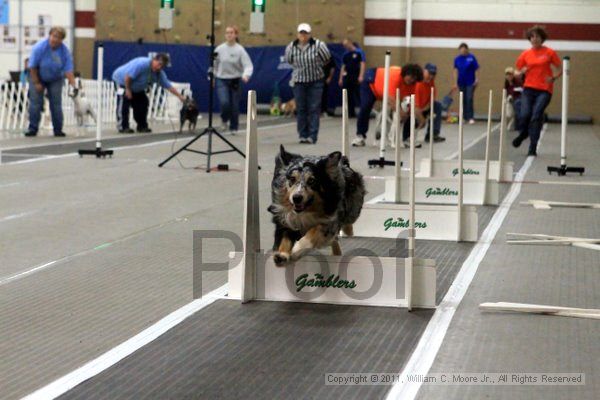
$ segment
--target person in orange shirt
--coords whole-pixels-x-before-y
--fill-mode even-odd
[[[426,120],[428,124],[430,120],[428,117],[431,111],[431,88],[434,88],[434,99],[437,93],[435,86],[435,77],[437,73],[437,65],[428,62],[424,67],[423,72],[423,81],[417,83],[416,87],[415,102],[416,107],[415,112],[419,121],[423,124]],[[440,102],[434,100],[434,113],[433,130],[434,135],[433,140],[435,142],[441,142],[445,141],[445,138],[440,136],[441,126],[441,120],[442,106]],[[425,138],[426,143],[429,141],[429,128],[428,126]],[[406,123],[405,126],[410,127]]]
[[[527,37],[532,47],[521,54],[516,62],[516,77],[525,76],[523,85],[524,89],[521,98],[521,129],[519,135],[512,141],[513,147],[519,147],[528,136],[530,140],[528,156],[537,156],[537,146],[543,122],[544,112],[551,99],[554,83],[562,74],[561,62],[556,52],[552,49],[543,45],[548,36],[545,30],[541,27],[536,25],[527,31]]]
[[[360,147],[365,146],[365,141],[369,126],[369,121],[372,109],[376,101],[383,99],[384,76],[385,68],[374,68],[366,71],[364,78],[360,86],[360,109],[357,120],[357,137],[351,145]],[[388,90],[388,100],[391,108],[393,109],[395,102],[395,97],[396,89],[399,88],[401,99],[415,93],[416,83],[423,79],[423,73],[421,67],[416,64],[407,64],[401,67],[396,66],[390,67],[389,83]],[[409,116],[408,113],[402,111],[401,118],[404,122]],[[404,141],[408,138],[403,135]]]

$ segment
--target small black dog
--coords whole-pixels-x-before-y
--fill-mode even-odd
[[[349,236],[353,234],[352,224],[359,218],[366,192],[362,175],[351,169],[347,158],[339,152],[334,152],[326,156],[303,156],[286,152],[282,145],[276,160],[275,170],[272,182],[272,203],[268,209],[273,215],[273,220],[275,224],[274,259],[276,265],[281,266],[290,261],[295,261],[311,249],[331,246],[333,255],[341,255],[341,249],[338,240],[340,229]]]
[[[187,96],[180,111],[180,133],[182,132],[185,122],[189,120],[189,130],[194,131],[196,127],[197,120],[199,116],[199,111],[196,102],[188,96]]]

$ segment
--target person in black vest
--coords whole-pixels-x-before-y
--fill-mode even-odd
[[[323,85],[323,90],[321,102],[321,113],[329,116],[333,116],[334,114],[333,110],[329,109],[328,99],[328,95],[330,84],[335,74],[336,66],[334,59],[331,57],[328,62],[324,65],[323,70],[324,74]]]
[[[297,29],[297,39],[293,41],[286,47],[284,60],[293,67],[290,83],[292,85],[297,108],[297,130],[301,144],[316,144],[318,137],[324,74],[323,67],[329,60],[331,56],[326,44],[318,39],[312,38],[310,25],[302,22]]]
[[[342,43],[346,51],[343,56],[343,61],[338,82],[340,87],[347,89],[348,95],[348,109],[349,117],[352,118],[356,117],[356,113],[355,109],[356,105],[360,104],[360,84],[363,82],[366,65],[366,58],[362,49],[355,43],[348,39],[344,39]]]

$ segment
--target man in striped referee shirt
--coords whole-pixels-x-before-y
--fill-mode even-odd
[[[331,57],[330,53],[325,43],[311,36],[311,26],[306,23],[301,23],[297,30],[298,34],[296,39],[287,46],[285,53],[285,59],[293,68],[291,81],[297,109],[297,130],[302,144],[316,144],[318,136],[324,73],[323,67]]]

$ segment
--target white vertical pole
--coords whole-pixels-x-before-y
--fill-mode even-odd
[[[568,104],[569,86],[570,64],[570,59],[568,56],[563,58],[563,68],[562,91],[562,102],[561,125],[561,166],[566,167],[567,151],[567,136],[568,114]]]
[[[102,92],[103,70],[103,58],[104,50],[103,45],[101,42],[98,46],[97,63],[97,79],[96,83],[97,91],[97,108],[96,113],[97,117],[96,126],[96,149],[100,150],[102,146],[101,143],[102,117]]]
[[[5,103],[6,101],[9,83],[5,82],[6,83],[0,83],[1,87],[0,96],[0,130],[4,128],[5,112],[7,108]]]
[[[413,18],[412,7],[412,0],[406,0],[406,24],[405,28],[406,32],[405,38],[406,42],[406,59],[409,60],[411,59],[410,55],[412,36],[412,22]]]
[[[463,102],[463,96],[464,94],[461,90],[459,97],[459,119],[458,152],[458,186],[459,190],[457,202],[457,214],[458,218],[457,225],[457,241],[462,241],[462,222],[463,200],[463,191],[464,187],[463,176],[463,123],[464,125],[463,110],[464,105]]]
[[[389,77],[390,71],[390,63],[391,53],[388,49],[385,56],[384,83],[384,88],[382,110],[382,122],[381,126],[380,147],[380,159],[384,159],[385,157],[386,140],[387,130],[388,104]]]
[[[342,108],[342,155],[349,158],[349,153],[350,147],[348,131],[348,104],[347,89],[343,89],[342,94],[343,101]]]
[[[503,89],[502,96],[501,113],[500,130],[499,145],[498,168],[498,181],[502,180],[502,175],[504,160],[505,132],[506,126],[506,111],[507,93],[506,89]]]
[[[489,158],[490,148],[491,126],[491,120],[492,106],[493,94],[492,90],[489,91],[488,108],[487,133],[486,140],[485,157],[484,176],[483,204],[487,204],[487,196],[489,173]],[[502,176],[502,173],[499,175]]]
[[[434,133],[433,129],[434,121],[434,87],[432,87],[430,97],[430,110],[429,133],[429,140],[430,144],[429,149],[429,177],[433,176],[433,162],[434,164],[433,157],[433,139]]]
[[[409,311],[412,310],[412,293],[413,271],[415,252],[415,238],[416,234],[415,229],[415,95],[413,94],[410,99],[410,162],[409,191],[409,225],[408,248],[408,258],[405,267],[405,289],[407,301],[407,307]]]
[[[13,82],[9,82],[10,87],[8,107],[8,117],[6,126],[8,130],[9,129],[11,128],[11,123],[14,119],[16,116],[16,110],[14,102],[14,100],[16,96],[15,89],[17,84]]]
[[[257,142],[257,124],[256,91],[248,91],[247,116],[246,155],[245,161],[244,206],[243,235],[243,242],[244,250],[241,295],[242,302],[248,302],[256,297],[256,259],[257,253],[260,248],[259,215],[258,167]]]
[[[396,88],[396,112],[395,129],[396,133],[395,140],[395,182],[394,203],[401,203],[401,156],[402,138],[402,134],[400,130],[400,111],[401,113],[400,104],[400,90]]]

